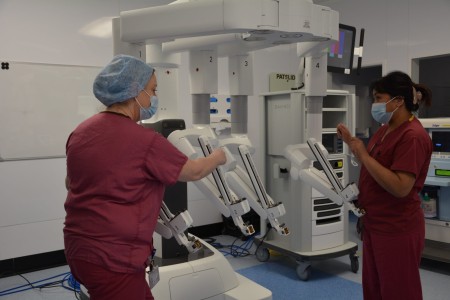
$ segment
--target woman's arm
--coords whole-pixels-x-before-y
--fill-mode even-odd
[[[220,147],[212,152],[209,156],[200,158],[193,160],[188,160],[183,167],[180,173],[178,180],[183,182],[199,180],[208,175],[216,168],[220,165],[224,164],[226,161],[225,153]]]
[[[369,173],[381,187],[396,197],[403,197],[407,196],[413,187],[416,179],[414,174],[408,172],[398,171],[393,171],[383,166],[368,153],[364,144],[360,139],[353,137],[347,127],[340,123],[337,127],[337,133],[349,147],[355,156],[365,167]]]

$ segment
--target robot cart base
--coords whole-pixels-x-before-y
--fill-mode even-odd
[[[350,265],[352,272],[357,273],[359,269],[359,258],[357,254],[358,245],[352,242],[348,242],[340,246],[324,250],[311,252],[295,252],[285,248],[272,244],[272,243],[255,239],[255,242],[258,246],[255,255],[259,262],[267,262],[270,258],[270,254],[269,250],[273,250],[284,255],[294,258],[297,263],[296,271],[299,278],[304,281],[308,280],[311,274],[311,261],[323,260],[349,255],[350,261]]]

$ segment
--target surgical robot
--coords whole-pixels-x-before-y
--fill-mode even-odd
[[[255,149],[246,135],[247,97],[252,94],[252,51],[285,44],[304,43],[314,45],[313,49],[321,49],[338,39],[338,13],[328,8],[306,0],[194,0],[190,1],[176,1],[168,5],[121,12],[120,17],[113,19],[114,54],[130,54],[142,59],[157,67],[162,67],[173,64],[170,60],[178,53],[188,51],[190,64],[190,91],[193,103],[193,128],[175,131],[168,136],[168,140],[190,158],[207,155],[216,147],[223,147],[227,155],[227,163],[195,184],[216,206],[225,217],[229,216],[244,235],[254,235],[254,226],[243,221],[242,216],[252,208],[261,218],[261,234],[267,224],[281,237],[289,236],[290,231],[286,225],[277,219],[287,213],[282,203],[274,201],[267,193],[252,158]],[[160,267],[160,281],[151,290],[156,299],[272,299],[271,292],[240,275],[235,273],[223,255],[206,242],[184,232],[194,222],[187,211],[173,214],[164,203],[161,208],[157,232],[167,238],[173,237],[190,251],[186,262]],[[218,57],[228,57],[232,116],[231,134],[220,136],[210,127],[209,112],[210,95],[217,92]],[[306,59],[308,65],[314,65],[316,58],[312,55]],[[165,109],[160,108],[156,117],[164,115]],[[160,60],[156,65],[153,59]]]

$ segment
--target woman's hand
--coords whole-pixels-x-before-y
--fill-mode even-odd
[[[343,124],[338,124],[337,129],[337,134],[349,147],[351,151],[359,161],[363,162],[362,161],[365,155],[368,155],[366,148],[364,144],[360,139],[353,136],[351,134],[347,127]]]
[[[227,160],[226,155],[223,149],[221,148],[216,148],[211,154],[211,156],[214,156],[217,161],[218,166],[219,165],[222,165],[226,163]]]
[[[340,123],[337,127],[337,133],[338,137],[342,139],[345,143],[349,144],[352,137],[351,133],[350,132],[346,126],[344,124]]]

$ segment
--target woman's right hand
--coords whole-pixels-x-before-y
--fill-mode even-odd
[[[341,123],[337,125],[337,133],[338,137],[342,139],[345,143],[349,144],[351,140],[352,136],[350,132],[346,126],[343,124]]]
[[[182,169],[178,178],[178,180],[183,182],[192,181],[196,181],[201,179],[209,174],[220,165],[225,164],[227,160],[225,152],[222,148],[216,148],[211,154],[206,157],[202,157],[194,159],[188,159]]]
[[[226,163],[226,161],[227,161],[225,152],[221,147],[216,149],[210,154],[215,157],[216,160],[218,165],[222,165]]]
[[[338,124],[337,129],[337,134],[349,147],[351,151],[355,156],[358,160],[362,161],[362,157],[367,154],[366,148],[363,142],[359,138],[355,137],[353,137],[347,127],[343,124]]]

